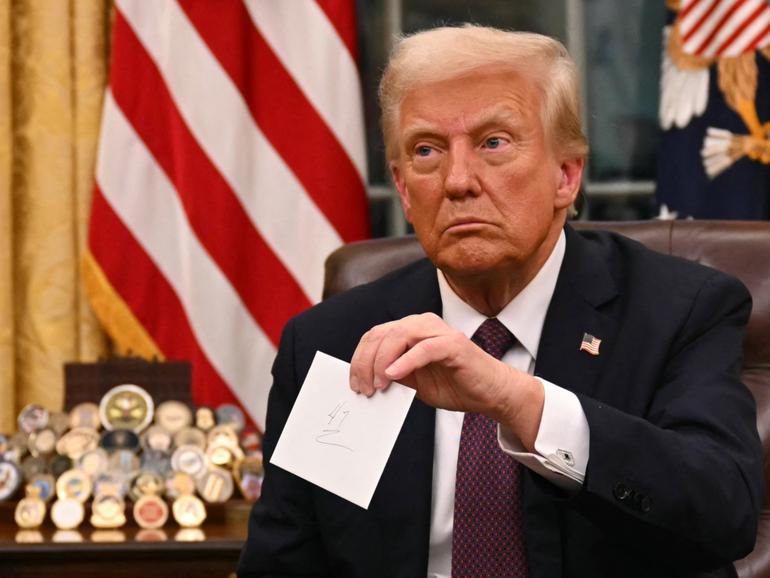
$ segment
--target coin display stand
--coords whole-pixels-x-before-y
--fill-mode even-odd
[[[260,496],[262,461],[258,433],[246,427],[246,419],[238,406],[195,407],[180,399],[155,400],[145,388],[131,382],[109,387],[98,401],[74,397],[68,412],[53,412],[37,404],[25,407],[18,417],[19,431],[0,435],[0,522],[10,519],[17,529],[16,543],[41,543],[47,535],[54,542],[79,542],[86,531],[93,542],[118,542],[127,539],[155,541],[193,541],[205,535],[206,524],[231,524],[245,527],[250,504]]]
[[[68,363],[64,365],[65,381],[65,410],[69,411],[77,404],[85,402],[97,402],[102,399],[106,392],[114,386],[124,384],[138,384],[152,395],[154,401],[159,404],[167,400],[178,400],[192,407],[191,388],[191,366],[190,362],[150,361],[134,357],[116,357],[95,363]]]

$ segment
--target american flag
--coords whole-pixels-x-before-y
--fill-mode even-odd
[[[588,352],[592,355],[597,356],[599,355],[599,348],[601,344],[601,340],[588,333],[584,333],[579,350]]]
[[[705,57],[736,56],[749,52],[770,43],[770,2],[766,0],[683,0],[678,17],[678,24],[683,43],[684,53]]]
[[[353,0],[116,0],[110,84],[105,99],[85,271],[86,284],[96,312],[123,352],[193,361],[193,400],[202,404],[238,403],[261,429],[271,380],[270,369],[285,320],[321,299],[324,258],[339,245],[368,236],[365,151]]]

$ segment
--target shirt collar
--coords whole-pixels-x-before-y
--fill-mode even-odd
[[[553,294],[566,249],[566,240],[564,231],[562,230],[555,246],[547,260],[529,284],[504,307],[497,317],[534,359],[536,359],[545,316]],[[447,324],[470,338],[487,317],[474,309],[460,298],[451,288],[441,271],[437,270],[438,281],[442,304],[442,315]]]

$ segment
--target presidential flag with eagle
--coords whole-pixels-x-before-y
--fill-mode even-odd
[[[664,41],[659,118],[663,134],[659,151],[657,196],[663,212],[673,211],[681,217],[709,218],[770,219],[770,0],[667,0],[669,24],[664,31]]]

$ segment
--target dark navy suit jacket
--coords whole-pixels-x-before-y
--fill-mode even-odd
[[[651,251],[621,236],[599,232],[577,232],[566,226],[566,254],[544,324],[535,373],[577,394],[590,426],[590,456],[582,490],[567,494],[526,468],[523,475],[527,547],[532,578],[580,577],[648,577],[733,576],[731,561],[746,555],[753,547],[762,493],[762,452],[756,429],[755,401],[739,379],[744,327],[751,308],[750,296],[740,282],[717,271]],[[240,578],[256,576],[413,577],[426,576],[429,542],[434,438],[434,410],[415,399],[367,511],[268,463],[262,498],[253,509],[238,572]],[[374,282],[330,299],[291,320],[285,328],[274,368],[264,443],[265,459],[269,459],[316,350],[349,360],[362,334],[374,325],[420,312],[442,313],[435,268],[425,259]],[[584,332],[602,339],[598,357],[578,350]]]

